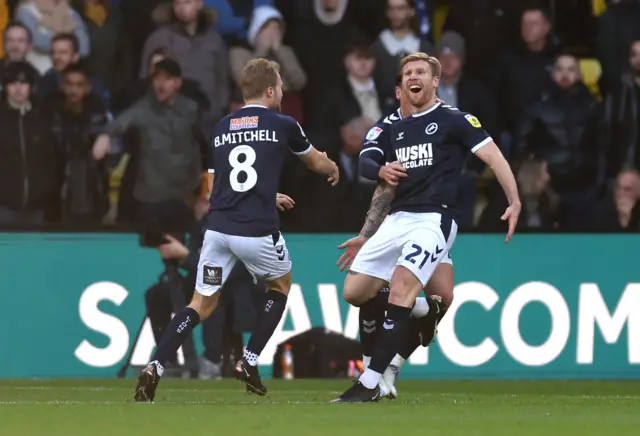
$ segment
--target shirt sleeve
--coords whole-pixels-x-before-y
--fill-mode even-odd
[[[471,114],[459,113],[456,117],[456,124],[455,128],[458,133],[460,141],[462,146],[474,153],[487,144],[493,141],[493,140],[483,128],[479,120]]]
[[[291,151],[296,155],[304,155],[310,152],[312,148],[312,144],[309,141],[303,129],[299,123],[292,118],[289,118],[290,124],[290,133],[289,138],[288,145]]]
[[[390,145],[388,139],[388,128],[386,129],[382,126],[378,124],[371,128],[366,135],[364,139],[362,149],[360,153],[360,159],[366,158],[374,161],[383,166],[386,162],[386,158],[389,152]]]
[[[391,144],[389,137],[389,128],[383,128],[379,126],[374,126],[367,134],[364,141],[363,148],[360,154],[359,165],[360,174],[368,180],[377,181],[379,177],[379,172],[381,167],[386,164],[387,158],[390,154]]]

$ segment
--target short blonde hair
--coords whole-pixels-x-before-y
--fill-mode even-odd
[[[257,58],[248,62],[243,69],[241,77],[241,89],[244,100],[256,99],[262,96],[268,88],[275,88],[278,84],[280,67],[278,63],[273,61],[267,60],[263,58]]]
[[[400,67],[401,75],[404,68],[407,64],[411,62],[422,61],[428,63],[430,67],[431,71],[433,77],[440,77],[441,73],[441,65],[438,59],[435,57],[430,56],[423,52],[418,52],[407,55],[401,60]]]

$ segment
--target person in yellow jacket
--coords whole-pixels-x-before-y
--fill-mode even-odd
[[[0,58],[4,57],[4,31],[9,21],[9,12],[7,4],[7,0],[0,0]]]

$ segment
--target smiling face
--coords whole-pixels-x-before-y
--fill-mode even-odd
[[[434,75],[434,61],[437,62],[433,57],[426,59],[411,59],[404,63],[402,70],[401,100],[405,100],[414,107],[420,108],[428,104],[431,99],[435,96],[436,89],[439,83],[439,75]],[[439,70],[439,62],[437,66]]]

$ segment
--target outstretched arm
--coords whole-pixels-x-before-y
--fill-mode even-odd
[[[342,272],[349,267],[355,258],[360,249],[369,238],[374,235],[389,212],[391,207],[391,204],[395,195],[395,188],[387,183],[381,182],[377,187],[373,195],[371,205],[367,214],[366,219],[359,236],[350,239],[341,244],[338,248],[346,250],[339,259],[337,264]]]

